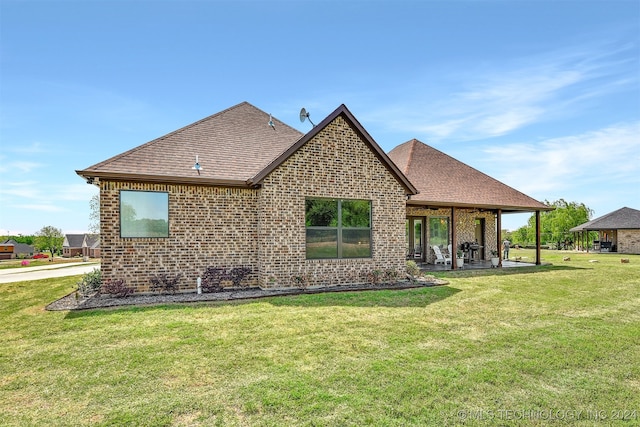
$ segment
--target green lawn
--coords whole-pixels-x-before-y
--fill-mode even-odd
[[[544,251],[543,259],[556,265],[534,268],[440,273],[451,282],[448,286],[399,291],[372,291],[296,296],[225,304],[173,305],[78,312],[46,312],[42,307],[69,292],[77,277],[0,285],[0,426],[101,425],[174,425],[181,426],[286,425],[393,426],[452,425],[638,425],[640,421],[640,256],[628,256],[630,264],[620,264],[620,254],[569,254],[571,261],[563,262],[564,252]]]

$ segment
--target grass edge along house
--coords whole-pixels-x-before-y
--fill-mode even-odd
[[[103,280],[122,279],[137,292],[151,292],[151,278],[168,277],[177,278],[177,291],[195,291],[197,280],[209,269],[242,269],[248,273],[243,284],[265,288],[336,285],[360,282],[371,272],[404,272],[407,255],[407,202],[420,192],[401,170],[378,145],[347,108],[341,105],[305,135],[250,104],[244,102],[87,168],[76,172],[90,183],[100,187],[100,231]],[[521,210],[546,209],[544,205],[531,199],[531,205]],[[497,217],[493,211],[486,228],[495,230]],[[455,227],[449,227],[447,240],[455,242]],[[426,209],[429,202],[419,201]]]

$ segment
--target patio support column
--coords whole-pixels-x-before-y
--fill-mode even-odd
[[[540,211],[541,210],[537,210],[535,214],[535,219],[536,223],[535,227],[536,239],[536,265],[541,265],[541,251],[540,228],[541,230],[540,223],[541,218]]]
[[[501,231],[502,229],[501,224],[501,220],[502,210],[498,208],[497,213],[496,220],[497,234],[496,232],[497,239],[496,246],[499,256],[499,261],[498,266],[501,267],[503,266],[502,261],[503,263],[503,253],[501,245],[502,240]]]
[[[587,248],[586,252],[589,253],[589,248],[590,244],[589,239],[590,234],[589,231],[584,231],[585,235],[585,247]]]
[[[457,245],[456,218],[455,214],[456,212],[455,207],[451,207],[451,226],[452,250],[453,254],[450,254],[451,260],[452,270],[457,270],[457,261],[453,261],[457,259],[457,249],[458,249]]]

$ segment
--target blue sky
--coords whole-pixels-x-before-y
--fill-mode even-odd
[[[305,133],[311,124],[299,122],[298,113],[305,106],[316,124],[343,102],[386,152],[414,137],[539,200],[563,199],[587,204],[597,217],[624,206],[640,209],[640,4],[637,0],[437,1],[177,1],[109,0],[58,1],[0,0],[0,234],[31,234],[50,224],[70,233],[88,230],[90,197],[98,192],[74,172],[246,100]],[[504,215],[503,226],[512,230],[526,223],[528,215]]]

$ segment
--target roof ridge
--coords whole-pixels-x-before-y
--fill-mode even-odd
[[[405,166],[405,170],[401,171],[406,175],[407,174],[410,169],[409,170],[409,165],[411,164],[417,141],[418,143],[419,141],[415,138],[413,138],[413,139],[409,141],[410,145],[410,150],[408,156],[408,160]]]

